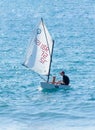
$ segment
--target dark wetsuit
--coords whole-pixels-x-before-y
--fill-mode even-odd
[[[68,76],[64,75],[63,78],[63,82],[66,84],[64,85],[69,85],[70,81]]]

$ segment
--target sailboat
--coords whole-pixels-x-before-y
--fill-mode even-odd
[[[45,80],[44,82],[40,82],[41,86],[43,89],[47,89],[60,88],[67,87],[66,85],[62,85],[54,84],[50,83],[49,78],[50,80],[50,75],[51,67],[52,57],[54,45],[54,41],[51,36],[43,20],[43,18],[41,18],[41,20],[35,31],[34,37],[31,42],[29,47],[28,48],[26,55],[25,60],[23,64],[26,68],[27,67],[37,73],[40,77],[45,76],[48,78],[43,80]]]

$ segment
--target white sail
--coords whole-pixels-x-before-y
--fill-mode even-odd
[[[32,41],[27,51],[26,57],[25,60],[24,65],[29,68],[42,75],[47,75],[49,74],[49,70],[51,59],[53,43],[53,41],[47,29],[47,28],[43,22],[43,21],[42,19],[36,31],[35,37]]]

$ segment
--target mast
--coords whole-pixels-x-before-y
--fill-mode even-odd
[[[49,82],[49,79],[51,67],[52,58],[54,45],[54,41],[53,39],[52,51],[50,57],[51,57],[50,60],[49,72],[48,75],[47,82]]]
[[[52,50],[50,55],[50,50],[48,40],[45,29],[43,21],[43,18],[41,18],[42,23],[45,35],[47,44],[49,49],[50,59],[49,72],[48,73],[47,82],[49,82],[49,79],[51,67],[52,57],[54,45],[54,39],[53,41]]]

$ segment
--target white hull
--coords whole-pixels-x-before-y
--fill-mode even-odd
[[[71,86],[67,85],[58,85],[60,84],[56,85],[58,84],[53,84],[45,82],[41,82],[41,88],[45,89],[49,89],[62,88],[69,88]]]

